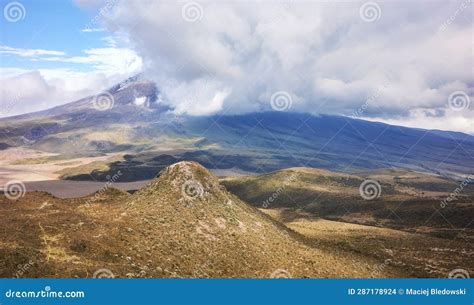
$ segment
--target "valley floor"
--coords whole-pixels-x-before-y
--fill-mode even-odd
[[[416,233],[411,233],[398,230],[334,221],[311,217],[310,215],[284,209],[261,209],[261,211],[280,221],[293,230],[305,236],[314,247],[331,251],[336,251],[354,257],[358,255],[366,259],[376,260],[373,273],[373,277],[385,277],[388,269],[393,268],[399,272],[405,277],[447,277],[450,271],[457,269],[473,270],[474,265],[471,259],[474,255],[474,246],[463,238],[453,239],[439,238]]]
[[[41,191],[50,193],[56,197],[61,198],[76,198],[86,196],[100,190],[105,187],[105,182],[83,181],[57,180],[51,180],[49,181],[39,181],[25,182],[24,184],[27,191],[30,192]],[[125,182],[117,182],[113,183],[113,187],[123,191],[136,191],[151,181],[149,180],[143,180],[145,181]]]

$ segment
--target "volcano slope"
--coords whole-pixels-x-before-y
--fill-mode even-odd
[[[90,196],[76,199],[58,199],[46,193],[32,192],[13,202],[3,195],[0,200],[0,277],[110,277],[112,273],[116,277],[329,277],[373,277],[375,268],[383,262],[360,253],[337,249],[318,249],[313,243],[230,194],[206,169],[194,162],[181,162],[165,168],[159,177],[133,195],[108,188]],[[399,267],[387,266],[379,277],[406,277],[409,273]]]

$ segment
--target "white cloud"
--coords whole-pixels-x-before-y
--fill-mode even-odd
[[[180,114],[185,113],[192,115],[204,115],[210,113],[214,113],[222,110],[224,101],[231,93],[231,88],[223,88],[214,81],[204,80],[199,79],[189,84],[182,83],[175,86],[173,85],[169,87],[165,86],[164,89],[170,94],[166,97],[176,109],[176,112]],[[205,104],[199,102],[203,100],[207,100]]]
[[[410,111],[408,116],[401,118],[393,118],[389,119],[380,117],[366,118],[367,120],[383,122],[390,124],[418,128],[422,126],[427,129],[459,131],[474,135],[474,121],[473,123],[474,114],[474,110],[467,110],[460,112],[454,111],[451,109],[414,109]]]
[[[0,53],[7,53],[16,56],[27,57],[33,61],[64,63],[70,68],[54,68],[33,70],[7,67],[0,68],[0,80],[3,84],[0,88],[0,117],[10,116],[42,110],[77,100],[97,93],[141,71],[142,67],[142,60],[133,50],[119,47],[95,48],[83,50],[81,56],[68,56],[65,52],[36,49],[23,49],[6,46],[0,46]],[[117,42],[110,36],[107,41],[109,45]],[[77,65],[82,65],[84,69],[77,69]],[[70,64],[75,64],[72,68]]]
[[[106,30],[102,28],[85,28],[80,31],[86,33],[100,32],[104,32]]]
[[[0,88],[0,117],[10,116],[38,111],[46,109],[79,99],[99,92],[105,88],[114,84],[122,78],[120,77],[111,77],[107,75],[98,73],[74,72],[76,71],[57,69],[45,69],[34,71],[15,69],[14,73],[8,69],[0,69],[2,86]]]
[[[85,9],[96,9],[104,5],[108,2],[115,2],[115,0],[74,0],[74,3],[79,7]]]
[[[46,57],[41,60],[79,64],[87,64],[96,70],[108,75],[119,74],[132,74],[141,71],[142,67],[142,59],[132,50],[125,48],[116,48],[110,47],[108,48],[96,48],[83,50],[84,56],[60,57]]]
[[[49,55],[54,56],[61,56],[65,55],[65,53],[60,51],[49,50],[39,49],[30,49],[16,48],[8,46],[0,45],[0,54],[6,54],[19,56],[24,57],[36,57]]]
[[[18,98],[16,93],[21,92],[23,101],[12,108],[13,114],[35,110],[67,102],[94,93],[145,68],[147,74],[156,81],[168,103],[176,107],[177,112],[198,115],[220,112],[243,112],[271,110],[270,98],[274,92],[285,91],[292,97],[291,111],[352,115],[356,112],[358,117],[416,127],[450,129],[474,133],[472,119],[474,101],[472,26],[472,16],[464,1],[409,3],[378,1],[382,12],[375,22],[366,22],[360,18],[359,9],[362,2],[232,2],[202,1],[196,22],[190,22],[183,2],[157,1],[150,0],[136,1],[74,0],[80,7],[94,10],[106,6],[106,13],[100,10],[100,24],[83,30],[89,32],[106,30],[111,32],[110,36],[104,37],[105,47],[84,49],[79,56],[71,56],[61,51],[0,46],[0,53],[37,60],[67,64],[68,69],[43,69],[35,71],[4,67],[0,70],[2,82],[0,106]],[[450,109],[447,100],[450,94],[456,91],[464,91],[469,97],[472,104],[461,112]],[[79,72],[78,67],[87,67],[88,72]]]
[[[266,2],[250,3],[206,1],[200,2],[202,15],[194,22],[188,22],[183,16],[183,3],[163,1],[118,1],[111,16],[106,18],[106,28],[127,32],[132,45],[143,60],[148,72],[163,89],[171,104],[188,113],[212,113],[230,109],[235,112],[270,110],[269,98],[275,91],[288,91],[294,99],[291,110],[352,115],[368,98],[378,91],[377,97],[364,111],[363,116],[423,127],[431,127],[429,120],[417,113],[418,109],[447,109],[447,99],[452,91],[463,90],[474,100],[472,73],[472,22],[469,9],[459,10],[463,2],[430,2],[414,3],[378,2],[381,8],[381,16],[374,22],[365,22],[360,18],[359,8],[362,3],[348,2]],[[449,116],[446,110],[442,119],[450,129],[468,131],[472,126],[458,115]],[[205,94],[200,91],[190,99],[189,94],[195,91],[197,84],[206,84]],[[450,19],[457,10],[456,18]]]

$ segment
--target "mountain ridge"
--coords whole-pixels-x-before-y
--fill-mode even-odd
[[[298,166],[306,166],[344,172],[390,168],[401,168],[433,173],[461,181],[474,165],[474,137],[463,133],[403,127],[340,116],[287,112],[267,112],[227,115],[194,116],[178,115],[161,100],[159,88],[156,84],[140,76],[125,81],[110,88],[101,95],[86,98],[34,114],[0,119],[0,146],[5,151],[13,147],[23,147],[44,152],[59,154],[57,158],[68,159],[109,155],[115,156],[100,166],[89,170],[72,168],[63,176],[67,179],[80,180],[93,178],[100,180],[115,169],[125,167],[136,173],[123,177],[131,181],[151,179],[164,167],[180,160],[193,160],[204,164],[206,168],[227,170],[234,168],[241,171],[258,173]],[[102,103],[97,102],[97,98],[103,98]],[[165,161],[167,155],[174,159]]]
[[[155,103],[160,92],[156,83],[148,79],[141,73],[140,73],[128,78],[121,82],[106,89],[100,93],[50,108],[33,112],[22,114],[6,117],[1,117],[0,121],[8,121],[14,119],[30,118],[36,115],[50,115],[58,110],[62,110],[69,111],[68,107],[74,105],[81,105],[89,103],[97,96],[103,93],[108,93],[113,94],[125,88],[129,85],[134,86],[141,83],[148,87],[152,88],[152,90],[141,90],[135,91],[134,97],[142,97],[144,96],[153,98],[152,99]],[[322,116],[349,118],[355,120],[366,122],[371,122],[377,124],[402,128],[415,129],[423,131],[429,131],[435,133],[444,134],[446,133],[461,136],[474,136],[465,132],[435,129],[431,129],[412,127],[407,127],[399,125],[375,121],[369,121],[354,117],[331,114],[310,114],[315,117]],[[174,111],[172,107],[163,105],[166,110]],[[247,114],[255,114],[254,112],[250,112]],[[207,115],[211,117],[214,115]],[[304,114],[300,112],[299,114]]]

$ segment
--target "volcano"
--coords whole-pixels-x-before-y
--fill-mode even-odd
[[[292,167],[311,167],[349,173],[368,170],[398,168],[432,173],[461,181],[474,167],[474,137],[463,133],[402,127],[341,116],[286,112],[268,112],[233,115],[189,116],[176,114],[171,106],[166,103],[157,84],[139,75],[110,88],[102,93],[44,111],[8,118],[0,119],[0,148],[5,154],[17,148],[54,155],[46,160],[65,160],[87,157],[110,157],[86,166],[70,166],[59,174],[59,179],[106,181],[106,177],[123,168],[124,182],[151,179],[163,168],[173,163],[184,160],[196,161],[213,170],[235,173],[262,173]]]

